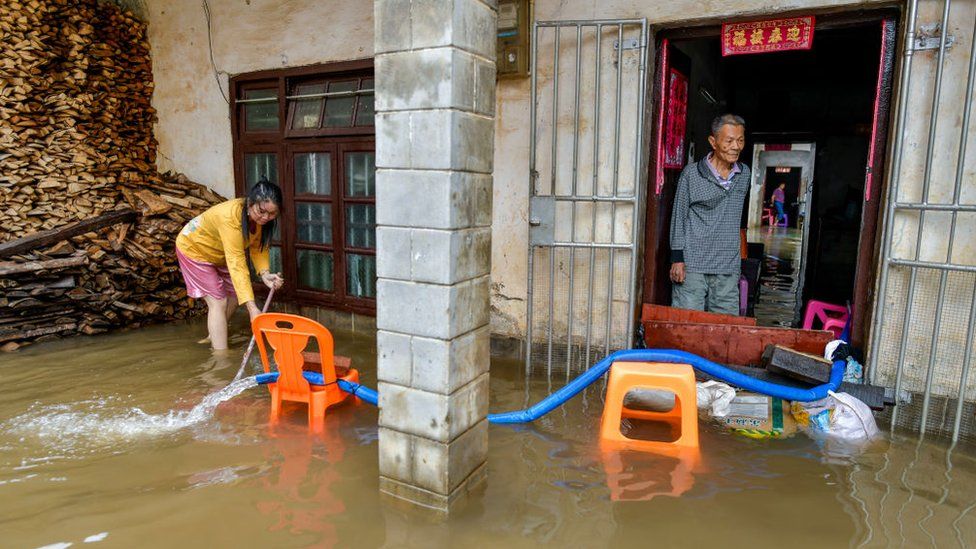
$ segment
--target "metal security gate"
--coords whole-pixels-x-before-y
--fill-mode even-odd
[[[580,371],[612,351],[632,345],[642,190],[645,183],[643,119],[646,91],[648,27],[645,19],[536,22],[533,29],[532,52],[528,289],[526,372],[543,365],[548,373]]]
[[[974,437],[974,384],[970,376],[976,320],[976,258],[972,236],[976,221],[976,185],[972,177],[976,158],[967,158],[976,65],[976,22],[971,4],[949,0],[927,2],[927,14],[941,7],[941,21],[919,22],[919,0],[912,0],[908,5],[892,167],[883,228],[879,296],[875,303],[872,324],[869,373],[872,382],[894,387],[902,401],[890,415],[891,425],[925,433],[951,434],[953,440]]]

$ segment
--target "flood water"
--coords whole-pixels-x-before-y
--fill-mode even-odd
[[[802,251],[802,232],[796,228],[764,227],[756,229],[750,229],[747,234],[748,242],[762,242],[765,247],[760,282],[760,294],[754,310],[758,325],[790,328],[800,320],[797,316],[797,301],[799,281],[800,259]]]
[[[862,450],[816,442],[802,434],[783,440],[755,440],[730,434],[704,420],[701,425],[702,462],[685,475],[676,459],[633,453],[601,453],[597,441],[602,395],[600,383],[532,426],[491,426],[487,483],[445,519],[407,507],[378,493],[376,409],[363,402],[330,411],[324,435],[309,436],[303,410],[295,410],[281,423],[270,426],[267,389],[240,384],[220,395],[243,391],[225,402],[199,407],[205,396],[225,387],[236,374],[240,354],[216,358],[196,342],[205,329],[197,323],[155,327],[129,333],[61,341],[32,346],[0,359],[0,542],[1,547],[192,547],[215,546],[272,547],[537,547],[803,547],[976,546],[976,463],[974,449],[896,436]],[[526,384],[519,362],[494,361],[491,370],[491,411],[518,409],[545,396],[559,381],[537,378]],[[370,338],[336,331],[336,352],[352,357],[366,385],[375,387],[375,349]],[[232,343],[239,349],[247,344],[241,325]]]

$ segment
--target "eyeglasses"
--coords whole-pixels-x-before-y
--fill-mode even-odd
[[[262,217],[269,218],[275,218],[278,214],[277,210],[271,211],[264,209],[263,204],[259,202],[259,204],[254,205],[255,211],[257,215]]]

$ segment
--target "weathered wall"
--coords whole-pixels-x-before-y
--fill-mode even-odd
[[[229,76],[241,73],[373,57],[373,4],[369,1],[315,0],[208,0],[211,21],[214,69],[211,62],[205,11],[199,0],[148,1],[147,15],[156,89],[153,103],[158,112],[156,135],[159,142],[158,168],[162,171],[174,169],[226,196],[234,195],[230,109],[223,96],[227,94]]]
[[[153,100],[158,112],[159,168],[178,170],[226,195],[233,194],[232,145],[228,107],[222,96],[210,61],[206,18],[202,6],[194,0],[150,1],[147,9],[157,89]],[[225,91],[229,74],[373,56],[373,7],[371,2],[293,0],[278,2],[267,0],[210,0],[214,64],[219,72],[220,87]],[[529,79],[499,80],[497,91],[492,253],[492,331],[497,334],[517,336],[524,335],[526,307],[528,188],[529,174]],[[611,2],[538,0],[534,16],[539,20],[646,17],[655,27],[697,24],[744,16],[832,8],[846,9],[886,2],[845,0],[681,1],[619,0]],[[963,55],[968,37],[960,31],[961,44],[952,55]],[[564,63],[573,46],[568,41],[562,49]],[[540,87],[549,83],[550,73],[541,75]],[[957,241],[957,250],[972,245],[970,241]],[[948,81],[960,87],[964,78],[957,76]],[[593,138],[584,130],[581,139],[584,144]],[[621,153],[628,158],[634,152],[632,148]],[[618,220],[627,229],[631,220]],[[599,223],[598,232],[610,224]]]

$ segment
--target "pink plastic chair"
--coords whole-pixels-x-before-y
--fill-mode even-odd
[[[814,320],[818,321],[822,325],[821,329],[831,331],[835,334],[835,337],[839,337],[843,331],[847,323],[849,315],[849,309],[845,306],[832,304],[815,300],[809,300],[807,306],[802,327],[807,330],[814,329]]]
[[[747,316],[748,308],[748,280],[744,276],[740,276],[739,285],[739,316]]]

